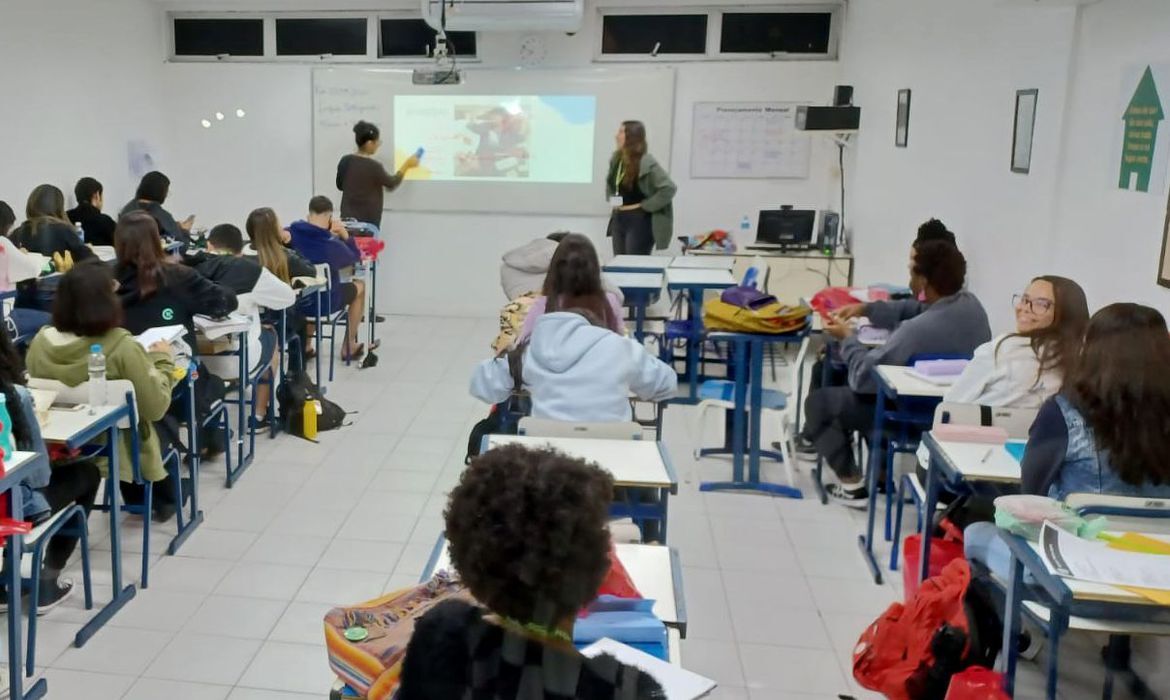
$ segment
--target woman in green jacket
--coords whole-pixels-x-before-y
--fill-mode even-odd
[[[611,158],[606,182],[607,194],[613,207],[607,235],[612,237],[614,254],[649,255],[655,247],[660,250],[668,247],[672,236],[673,213],[671,204],[677,188],[667,172],[647,150],[645,126],[639,121],[625,121],[619,129],[616,138],[617,149]]]
[[[134,387],[139,423],[138,427],[140,468],[145,479],[154,483],[154,518],[160,521],[169,520],[175,513],[174,489],[162,461],[160,441],[152,422],[162,419],[169,407],[176,379],[171,345],[159,342],[145,350],[130,332],[120,327],[123,310],[115,294],[116,283],[107,267],[97,263],[83,263],[61,277],[53,310],[52,324],[42,329],[30,344],[26,360],[29,373],[34,377],[57,380],[68,386],[76,386],[88,381],[88,358],[91,346],[100,345],[106,358],[107,379],[130,380]],[[128,503],[142,503],[143,493],[132,482],[131,435],[122,432],[118,456],[122,491]],[[104,459],[99,465],[104,477],[108,473]]]

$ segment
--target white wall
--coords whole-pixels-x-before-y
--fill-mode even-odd
[[[44,181],[60,187],[70,199],[75,181],[83,175],[95,176],[105,184],[109,208],[120,208],[135,192],[127,160],[127,140],[144,138],[163,157],[168,138],[162,120],[158,92],[164,48],[160,8],[146,0],[6,0],[0,4],[0,85],[5,86],[0,114],[0,199],[8,201],[21,219],[30,190]]]
[[[851,3],[842,44],[842,81],[855,84],[855,102],[862,107],[862,127],[849,159],[847,227],[852,230],[858,281],[904,281],[909,247],[919,222],[937,216],[956,232],[969,264],[969,287],[983,299],[996,330],[1011,323],[1010,296],[1035,275],[1059,271],[1056,256],[1046,242],[1050,229],[1050,206],[1056,187],[1066,78],[1075,12],[1068,8],[1006,8],[969,0],[889,0]],[[1009,172],[1015,90],[1039,88],[1037,123],[1031,174],[1025,175]],[[903,87],[912,89],[908,148],[895,148],[896,92]]]
[[[256,206],[274,206],[285,220],[301,216],[311,194],[310,99],[311,64],[207,64],[173,63],[164,66],[164,108],[168,125],[176,136],[168,166],[175,185],[171,209],[179,217],[194,211],[205,225],[228,221],[239,223]],[[832,61],[679,63],[670,171],[680,187],[675,210],[677,236],[720,228],[735,229],[743,215],[782,203],[836,208],[836,152],[821,140],[815,147],[810,179],[791,181],[735,180],[690,180],[689,152],[692,105],[699,100],[805,100],[827,103],[837,80],[838,64]],[[445,315],[494,315],[503,300],[498,281],[498,260],[504,251],[555,230],[568,229],[589,233],[606,252],[605,217],[578,217],[404,213],[391,212],[384,217],[390,248],[388,263],[382,267],[380,303],[394,312]],[[574,36],[547,34],[547,67],[582,67],[592,64],[596,11],[590,2],[585,29]],[[508,66],[518,64],[520,36],[513,34],[480,34],[479,51],[482,66]],[[198,120],[218,109],[229,117],[209,131],[201,128]],[[249,115],[241,121],[231,115],[240,106]],[[611,125],[599,125],[602,138],[608,138]],[[642,4],[669,4],[662,0]]]

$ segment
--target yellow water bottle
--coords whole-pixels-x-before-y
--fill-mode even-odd
[[[305,438],[315,440],[317,436],[317,420],[319,404],[317,400],[313,399],[309,399],[304,403],[303,418],[303,433]]]

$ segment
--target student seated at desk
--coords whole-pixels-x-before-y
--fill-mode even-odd
[[[286,246],[292,236],[282,227],[273,209],[265,207],[253,210],[247,218],[246,229],[255,258],[261,265],[284,283],[293,286],[296,278],[317,278],[316,268],[295,250]],[[290,309],[285,313],[289,331],[299,336],[300,367],[304,367],[305,357],[309,355],[309,334],[305,316],[300,309]]]
[[[1061,388],[1062,380],[1079,354],[1089,316],[1085,293],[1077,283],[1064,277],[1042,276],[1033,279],[1023,294],[1013,296],[1017,328],[1014,333],[1001,335],[976,348],[972,360],[955,383],[947,391],[943,402],[967,403],[1010,408],[1037,408]]]
[[[442,602],[418,619],[403,662],[398,700],[459,700],[470,697],[497,700],[640,700],[666,697],[661,687],[651,677],[608,656],[587,659],[574,648],[571,635],[578,610],[595,598],[609,566],[610,535],[606,525],[613,491],[612,477],[595,465],[554,452],[511,445],[490,450],[472,462],[451,494],[444,514],[452,564],[481,608],[456,599]]]
[[[82,263],[61,277],[51,325],[43,329],[32,341],[26,358],[30,376],[60,381],[68,386],[76,386],[88,381],[88,356],[93,345],[100,345],[106,358],[107,378],[112,380],[127,379],[134,385],[139,422],[138,429],[140,467],[143,477],[155,484],[153,499],[155,521],[168,521],[175,513],[174,487],[162,461],[162,444],[152,424],[164,416],[171,402],[175,368],[170,344],[157,342],[147,352],[122,325],[123,310],[114,291],[116,283],[107,266],[94,262]],[[122,431],[118,456],[122,493],[127,503],[142,503],[144,495],[141,487],[131,482],[133,478],[130,432]],[[105,477],[108,465],[102,459],[98,466]]]
[[[93,177],[83,177],[76,183],[74,192],[78,205],[67,212],[68,219],[84,232],[84,243],[93,246],[113,246],[116,221],[102,211],[104,201],[102,184]]]
[[[188,258],[198,272],[208,279],[229,289],[237,295],[239,312],[248,316],[251,321],[248,337],[248,356],[251,360],[250,371],[272,364],[278,338],[274,329],[261,323],[261,309],[285,309],[297,300],[292,288],[258,263],[255,259],[243,257],[243,234],[232,224],[221,224],[212,228],[208,237],[208,251]],[[211,371],[221,377],[238,375],[238,361],[234,356],[206,356],[203,361]],[[258,383],[255,387],[256,419],[258,424],[266,425],[270,384]],[[265,376],[271,378],[273,370],[269,369]]]
[[[865,316],[874,327],[893,330],[900,323],[916,316],[924,311],[927,306],[920,294],[915,293],[914,298],[853,304],[839,308],[835,315],[842,321]],[[910,264],[913,265],[918,246],[931,241],[940,241],[948,243],[957,248],[956,237],[940,220],[932,218],[920,225],[910,251]]]
[[[522,326],[517,342],[522,343],[530,337],[537,321],[544,313],[568,308],[586,308],[604,322],[604,326],[620,334],[625,331],[620,296],[604,291],[600,263],[595,249],[589,238],[581,234],[566,234],[558,245],[553,255],[541,289],[541,296],[535,300],[529,309]]]
[[[174,262],[165,254],[155,218],[144,212],[132,212],[121,217],[115,236],[117,293],[125,312],[123,324],[134,335],[140,334],[151,328],[170,325],[183,325],[186,329],[184,340],[192,349],[196,348],[194,317],[198,314],[220,319],[237,309],[238,303],[235,293],[226,287],[213,282],[189,267]]]
[[[630,393],[645,401],[660,401],[672,397],[677,389],[677,375],[673,369],[647,352],[638,342],[610,331],[591,310],[571,308],[567,310],[544,314],[536,323],[530,340],[501,356],[482,362],[473,373],[470,390],[472,395],[487,403],[498,404],[508,399],[518,385],[529,389],[532,402],[532,417],[574,422],[618,422],[631,420]]]
[[[19,248],[51,258],[57,255],[58,271],[65,272],[70,264],[94,257],[94,253],[81,240],[79,233],[67,219],[64,209],[65,198],[61,190],[51,185],[43,184],[35,188],[30,195],[26,207],[27,220],[9,235],[12,241]],[[20,284],[17,306],[47,311],[51,310],[57,282],[56,278],[29,280]]]
[[[44,258],[38,255],[30,254],[20,248],[7,237],[15,221],[15,214],[6,202],[0,201],[0,291],[7,292],[15,290],[18,283],[34,280],[40,275]],[[51,317],[48,312],[37,309],[15,307],[15,299],[11,298],[3,300],[3,313],[8,331],[11,337],[28,339],[44,326],[50,322]]]
[[[42,438],[31,395],[25,386],[27,382],[24,366],[7,334],[0,330],[0,389],[3,393],[10,418],[13,443],[18,450],[37,453],[35,460],[27,467],[29,476],[21,483],[24,508],[24,520],[37,525],[48,519],[55,513],[74,504],[80,505],[88,515],[94,505],[101,478],[97,467],[92,461],[80,460],[51,466],[46,446]],[[73,581],[59,578],[78,542],[78,536],[61,532],[47,544],[43,567],[38,576],[39,600],[37,614],[44,614],[62,602],[73,591]],[[7,607],[7,590],[0,588],[0,606]]]
[[[195,218],[193,214],[179,223],[163,206],[169,193],[170,181],[166,175],[156,170],[143,175],[136,191],[135,198],[126,204],[121,211],[120,216],[143,210],[155,220],[161,235],[169,240],[181,241],[185,244],[190,242],[190,233]]]
[[[913,356],[925,354],[970,354],[980,345],[988,341],[991,335],[985,310],[977,298],[963,289],[966,271],[966,258],[952,245],[943,241],[929,241],[916,246],[910,270],[912,291],[923,297],[926,308],[922,313],[901,323],[882,347],[870,348],[859,342],[853,329],[846,323],[831,318],[825,325],[825,333],[840,341],[841,355],[848,368],[848,386],[822,387],[810,392],[805,405],[806,420],[801,439],[812,444],[837,475],[840,483],[827,486],[828,493],[846,506],[865,507],[868,495],[859,466],[855,463],[850,437],[852,431],[868,432],[873,424],[876,383],[873,370],[880,365],[905,365]]]
[[[1170,462],[1166,456],[1167,437],[1170,433],[1170,337],[1164,317],[1155,309],[1135,304],[1113,304],[1098,311],[1089,322],[1082,350],[1065,379],[1061,392],[1044,403],[1031,429],[1021,466],[1022,492],[1063,500],[1071,493],[1091,493],[1158,498],[1170,498]],[[1006,544],[998,537],[994,523],[976,523],[966,527],[964,540],[967,557],[985,564],[994,572],[1006,578],[1010,559]]]
[[[296,221],[288,227],[293,248],[313,264],[329,264],[331,279],[331,296],[327,312],[332,313],[344,308],[348,308],[348,331],[342,351],[343,359],[360,359],[367,349],[356,341],[365,310],[365,285],[361,280],[341,281],[341,271],[360,263],[361,253],[341,222],[333,218],[333,203],[325,196],[315,196],[310,200],[307,220]],[[375,342],[369,349],[374,350],[378,346]]]

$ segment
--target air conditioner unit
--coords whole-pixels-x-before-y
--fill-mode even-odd
[[[584,0],[421,0],[422,14],[427,23],[435,29],[441,29],[443,6],[446,5],[445,15],[446,29],[453,31],[542,31],[577,32],[582,28],[584,14]]]

